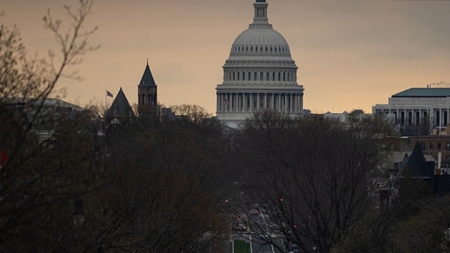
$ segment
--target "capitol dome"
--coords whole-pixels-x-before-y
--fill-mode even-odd
[[[231,47],[229,58],[225,61],[223,83],[217,86],[217,110],[216,114],[224,123],[233,127],[247,118],[251,118],[254,113],[261,110],[273,110],[291,116],[297,116],[303,113],[303,86],[297,84],[297,66],[291,56],[290,49],[286,39],[269,24],[267,16],[268,3],[264,0],[257,0],[254,4],[254,17],[253,22],[248,28],[238,35]]]
[[[285,56],[290,56],[290,52],[288,43],[281,34],[272,28],[250,27],[250,28],[241,33],[235,40],[232,46],[230,56],[247,55],[262,55]]]

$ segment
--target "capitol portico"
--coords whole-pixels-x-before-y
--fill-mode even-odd
[[[217,86],[217,109],[216,114],[219,119],[227,125],[234,128],[246,119],[252,117],[254,112],[270,109],[291,117],[296,117],[301,115],[303,111],[303,86],[297,83],[297,66],[291,57],[289,45],[281,34],[274,30],[268,22],[267,13],[268,4],[263,0],[257,0],[254,4],[254,16],[253,23],[234,40],[230,54],[223,67],[224,71],[223,82]]]

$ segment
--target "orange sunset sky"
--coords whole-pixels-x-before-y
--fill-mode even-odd
[[[298,67],[298,83],[304,85],[304,108],[316,113],[331,111],[339,112],[361,109],[370,113],[373,105],[381,103],[385,104],[390,96],[411,87],[426,87],[429,83],[450,82],[450,1],[417,0],[413,1],[367,0],[267,0],[269,21],[286,39],[290,46],[292,56]],[[209,112],[215,114],[216,99],[215,92],[216,85],[222,82],[222,67],[228,57],[233,41],[253,21],[253,0],[95,0],[92,14],[88,18],[86,27],[98,26],[98,30],[90,39],[91,43],[102,45],[99,49],[86,55],[82,64],[70,69],[77,70],[85,78],[81,82],[65,79],[60,80],[59,87],[67,87],[66,101],[84,106],[90,103],[105,104],[105,89],[116,95],[121,86],[131,104],[137,103],[137,86],[142,76],[147,60],[158,87],[158,100],[162,105],[194,104],[202,106]],[[21,32],[24,43],[30,53],[45,57],[48,49],[58,49],[51,33],[43,29],[42,18],[49,7],[57,17],[63,17],[63,4],[77,6],[77,0],[0,0],[1,22],[9,26],[17,25]]]

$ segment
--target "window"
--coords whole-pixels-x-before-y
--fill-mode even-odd
[[[446,145],[446,150],[449,151],[450,151],[450,142],[447,142]]]
[[[437,149],[440,150],[441,148],[441,143],[439,141],[437,144]]]
[[[434,148],[434,143],[432,142],[429,143],[429,147],[432,151]]]

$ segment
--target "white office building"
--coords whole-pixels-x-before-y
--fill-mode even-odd
[[[406,134],[414,134],[413,130],[425,126],[427,126],[429,130],[435,129],[435,134],[445,131],[449,123],[450,107],[450,88],[411,88],[396,94],[392,95],[387,104],[376,104],[372,109],[373,114],[387,114],[391,115],[397,125],[404,129]]]

